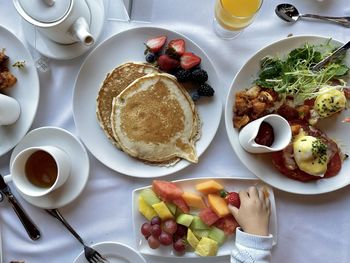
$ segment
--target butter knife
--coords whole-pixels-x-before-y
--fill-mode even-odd
[[[0,192],[6,197],[10,204],[22,223],[29,236],[32,240],[36,240],[40,238],[41,234],[37,227],[32,221],[18,201],[12,193],[9,187],[5,182],[1,174],[0,175]]]
[[[350,48],[350,41],[340,47],[336,50],[330,55],[322,60],[318,63],[312,67],[313,72],[314,71],[317,71],[321,69],[322,67],[333,59],[341,55],[342,53],[348,51],[346,50]]]

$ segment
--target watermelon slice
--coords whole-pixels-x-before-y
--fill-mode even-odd
[[[190,209],[186,202],[185,201],[182,197],[179,197],[171,201],[184,213],[189,213]]]
[[[232,235],[235,231],[236,229],[239,225],[233,216],[233,215],[230,214],[216,221],[214,225],[218,228],[224,231],[225,235]]]
[[[200,218],[205,224],[209,226],[213,224],[220,219],[219,218],[210,208],[204,208],[199,212],[199,216]]]
[[[183,194],[183,190],[174,183],[160,180],[153,180],[152,187],[153,190],[159,197],[161,199],[164,201],[172,201],[175,199],[179,198]]]

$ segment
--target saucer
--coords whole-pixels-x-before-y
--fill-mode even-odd
[[[91,246],[95,249],[107,259],[109,263],[146,263],[146,260],[142,257],[143,256],[139,253],[134,249],[126,245],[120,243],[112,242],[103,242]],[[84,255],[84,251],[82,251],[74,261],[74,263],[85,263],[87,262]]]
[[[66,45],[64,44],[60,44],[49,39],[45,36],[33,25],[22,19],[22,28],[26,39],[29,44],[40,53],[45,56],[53,59],[62,60],[66,60],[75,58],[83,54],[90,49],[94,45],[86,46],[80,43],[75,43]],[[105,18],[105,15],[103,1],[99,0],[85,0],[88,5],[91,13],[91,18],[90,29],[91,33],[95,38],[97,40],[102,30]]]
[[[11,166],[16,155],[25,148],[36,146],[50,145],[58,147],[65,151],[70,157],[72,161],[71,164],[71,174],[63,186],[43,197],[31,197],[19,192],[25,200],[35,206],[46,209],[53,209],[62,207],[76,199],[85,187],[89,176],[89,160],[88,155],[83,145],[77,138],[67,131],[63,129],[54,127],[41,127],[30,132],[23,138],[15,148],[12,153],[10,161],[10,166]]]

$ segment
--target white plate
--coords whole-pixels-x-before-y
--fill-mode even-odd
[[[146,27],[141,27],[122,32],[106,40],[90,53],[81,68],[76,81],[75,86],[73,100],[73,113],[76,126],[79,134],[82,140],[93,155],[105,165],[116,171],[130,176],[139,177],[157,177],[167,175],[178,171],[188,166],[190,163],[184,160],[171,167],[160,167],[147,165],[131,157],[114,147],[98,124],[96,116],[96,98],[100,87],[107,73],[114,69],[117,66],[128,61],[144,61],[144,42],[149,38],[161,35],[167,35],[169,40],[177,38],[183,38],[186,42],[186,49],[196,54],[202,58],[202,68],[208,71],[209,78],[209,82],[216,91],[215,96],[209,99],[201,99],[197,105],[201,119],[203,123],[202,130],[202,135],[196,146],[198,157],[202,154],[209,145],[213,138],[216,132],[220,121],[222,109],[219,80],[213,65],[206,54],[196,44],[186,37],[175,32],[160,28]]]
[[[126,245],[120,243],[110,242],[103,242],[91,246],[95,249],[107,259],[109,263],[146,263],[146,261],[137,251],[130,247]],[[74,261],[74,263],[85,263],[89,262],[85,259],[84,252],[83,250],[79,255]]]
[[[61,60],[66,60],[75,58],[83,54],[93,47],[93,45],[89,46],[84,45],[80,43],[75,43],[66,45],[57,43],[49,39],[39,31],[38,31],[36,27],[28,22],[22,18],[22,28],[27,41],[33,48],[38,50],[42,54],[47,57],[54,59]],[[104,23],[105,18],[103,1],[99,0],[86,0],[87,5],[88,5],[91,12],[92,17],[90,25],[90,29],[91,33],[94,37],[96,42],[102,30]]]
[[[15,157],[19,152],[28,147],[49,145],[59,147],[69,155],[71,159],[71,174],[63,186],[43,197],[31,197],[19,192],[25,200],[35,206],[46,209],[53,209],[63,207],[78,197],[85,187],[89,176],[89,160],[88,155],[83,145],[77,138],[67,131],[63,129],[54,127],[43,127],[30,131],[15,148],[12,153],[10,161],[11,166]]]
[[[24,136],[27,132],[31,125],[35,116],[37,110],[39,99],[39,81],[37,72],[32,58],[29,52],[17,37],[6,29],[0,26],[0,49],[5,48],[5,54],[9,56],[10,59],[8,63],[9,69],[17,78],[17,82],[13,87],[8,89],[3,93],[16,99],[20,103],[21,113],[19,119],[14,124],[7,126],[0,126],[0,157],[14,147]],[[20,69],[10,66],[18,61],[25,61],[25,68]]]
[[[134,233],[135,240],[137,249],[143,254],[148,255],[168,257],[178,257],[177,255],[172,252],[172,247],[161,246],[161,247],[155,250],[149,248],[147,241],[143,236],[140,231],[142,224],[147,221],[138,211],[138,196],[143,189],[150,188],[151,186],[135,189],[132,194],[132,213]],[[225,190],[238,192],[239,190],[246,189],[253,185],[261,184],[262,182],[256,179],[224,177],[220,178],[211,178],[195,178],[173,181],[185,191],[195,192],[195,185],[206,180],[213,179],[224,186]],[[268,187],[268,189],[270,196],[271,207],[270,226],[270,233],[274,236],[273,245],[277,244],[277,223],[276,208],[273,190]],[[231,254],[234,239],[234,235],[225,241],[223,245],[219,247],[217,256],[226,256]],[[193,252],[186,252],[185,254],[179,257],[184,258],[189,257],[199,257]]]
[[[330,192],[343,187],[350,183],[350,178],[349,174],[350,168],[350,160],[345,160],[342,168],[338,175],[330,178],[318,180],[306,183],[290,179],[280,173],[274,168],[268,155],[251,154],[245,151],[238,142],[238,130],[234,129],[232,121],[233,117],[234,94],[239,90],[250,87],[258,75],[260,64],[260,60],[267,55],[278,56],[287,55],[290,51],[307,43],[314,44],[325,43],[329,38],[317,36],[298,36],[280,40],[265,47],[252,56],[240,70],[233,81],[226,101],[225,112],[225,121],[227,133],[231,144],[236,154],[243,164],[253,173],[262,180],[275,187],[284,191],[299,194],[317,194]],[[350,143],[349,139],[350,129],[350,125],[342,122],[346,115],[349,115],[348,111],[344,111],[339,115],[322,121],[322,124],[318,126],[331,138],[335,139],[340,145],[343,152],[349,154],[350,150]],[[350,55],[347,55],[345,64],[350,65]],[[340,45],[343,43],[332,39],[333,44]]]

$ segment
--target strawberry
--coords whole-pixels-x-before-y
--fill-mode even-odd
[[[179,61],[175,60],[177,59],[172,58],[168,55],[164,54],[165,55],[161,55],[158,59],[158,64],[161,70],[168,72],[175,68],[177,68],[179,65]]]
[[[185,52],[185,41],[182,39],[175,39],[171,41],[170,41],[167,48],[166,53],[167,54],[176,58],[181,57]]]
[[[147,48],[147,51],[149,51],[153,53],[156,53],[160,51],[164,45],[167,39],[167,36],[160,36],[147,40],[145,44]]]
[[[181,56],[180,61],[180,63],[182,68],[188,70],[186,69],[190,69],[200,64],[201,62],[201,58],[190,52],[186,52]]]
[[[237,192],[229,192],[225,198],[226,202],[227,203],[232,205],[238,208],[240,207],[240,200],[239,196]]]

